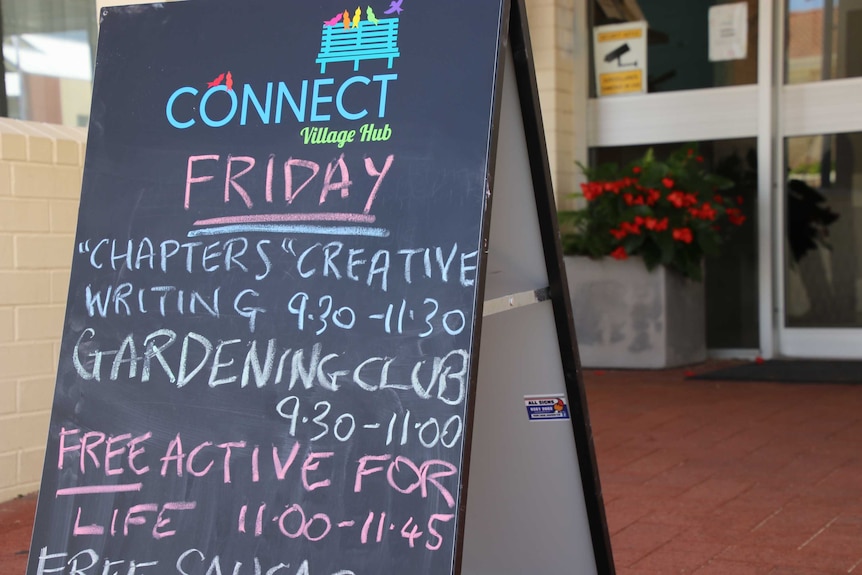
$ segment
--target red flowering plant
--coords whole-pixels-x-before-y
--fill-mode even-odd
[[[652,148],[640,159],[621,169],[617,164],[605,164],[592,169],[581,166],[589,181],[581,186],[586,205],[579,210],[559,212],[564,251],[570,254],[585,255],[595,259],[610,256],[619,260],[640,255],[649,270],[661,264],[699,282],[702,278],[702,261],[706,255],[715,255],[734,228],[743,224],[745,217],[740,209],[738,196],[724,195],[723,191],[733,188],[733,181],[707,171],[696,145],[687,145],[675,151],[664,161],[656,160]]]

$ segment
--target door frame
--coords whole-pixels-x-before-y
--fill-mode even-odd
[[[776,31],[775,56],[777,81],[775,139],[779,153],[775,153],[774,174],[785,174],[786,162],[782,151],[786,138],[801,136],[828,135],[862,131],[862,109],[858,104],[862,96],[862,78],[833,79],[809,83],[786,85],[784,75],[786,30],[784,24],[786,15],[785,2],[778,1],[775,12]],[[807,358],[859,358],[862,354],[862,328],[792,328],[785,326],[786,297],[785,291],[787,254],[783,221],[778,221],[772,242],[775,253],[775,286],[777,346],[782,355]],[[784,214],[786,209],[784,193],[776,193],[776,214]],[[862,0],[840,0],[844,3],[850,3],[862,10]]]

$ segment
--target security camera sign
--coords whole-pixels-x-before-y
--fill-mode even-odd
[[[636,93],[645,93],[647,89],[646,79],[647,71],[647,23],[642,21],[594,27],[594,53],[597,93],[599,97],[605,96]]]

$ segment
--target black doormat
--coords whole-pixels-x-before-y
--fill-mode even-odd
[[[755,362],[716,370],[693,375],[687,378],[697,380],[753,381],[762,382],[797,383],[825,383],[862,384],[862,361],[792,360],[770,360],[761,362]]]

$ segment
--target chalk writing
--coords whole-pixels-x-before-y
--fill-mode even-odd
[[[260,282],[265,280],[275,271],[286,272],[299,279],[330,278],[373,286],[387,292],[396,280],[401,285],[457,284],[463,287],[474,287],[478,253],[476,249],[465,251],[456,243],[446,246],[370,249],[356,246],[337,240],[322,242],[296,237],[288,237],[254,240],[241,236],[215,242],[166,240],[155,241],[150,238],[132,239],[105,238],[82,241],[77,252],[86,256],[85,264],[94,270],[123,271],[127,274],[141,273],[152,279],[152,273],[197,275],[236,274]],[[114,289],[104,294],[109,298],[163,297],[137,294],[140,289],[156,294],[174,291],[177,287],[155,285],[127,292],[130,288]],[[98,296],[99,306],[104,305],[104,296]],[[92,287],[88,298],[96,297]],[[119,291],[124,295],[114,296]]]
[[[64,575],[88,575],[100,573],[109,573],[131,575],[138,575],[165,573],[164,568],[173,568],[178,575],[194,575],[232,573],[238,575],[317,575],[320,571],[312,572],[308,560],[297,561],[289,559],[271,566],[266,564],[258,557],[241,561],[237,560],[233,561],[222,559],[218,554],[209,559],[201,550],[194,548],[183,551],[172,565],[156,569],[160,564],[159,560],[117,559],[102,556],[94,549],[88,548],[74,554],[66,552],[49,552],[48,547],[42,547],[38,554],[37,575],[57,574]],[[340,570],[333,573],[323,575],[356,575],[351,570]],[[290,567],[296,565],[295,570]]]
[[[442,356],[400,362],[397,358],[372,357],[353,362],[347,354],[326,352],[322,344],[316,343],[310,349],[281,346],[275,338],[265,342],[237,339],[212,341],[206,336],[193,332],[181,334],[169,329],[161,329],[142,336],[128,334],[117,349],[103,349],[99,344],[99,335],[93,327],[82,331],[74,348],[73,363],[77,374],[82,380],[95,382],[138,381],[145,384],[156,378],[183,388],[190,385],[204,385],[212,389],[227,385],[243,388],[259,389],[271,385],[285,384],[290,391],[298,384],[307,391],[315,388],[335,392],[346,386],[353,386],[366,392],[379,392],[389,390],[410,391],[422,399],[435,399],[449,405],[459,405],[465,400],[469,353],[462,349],[454,350]]]

